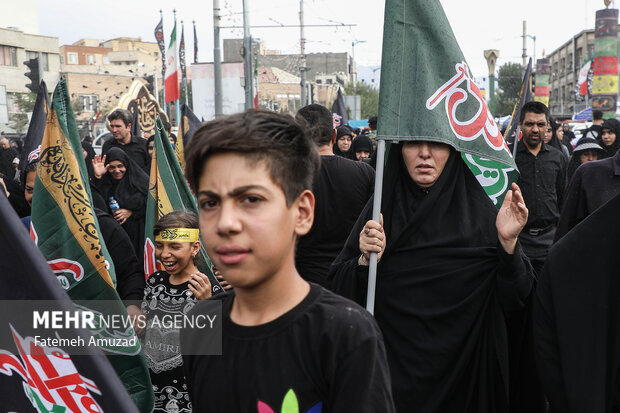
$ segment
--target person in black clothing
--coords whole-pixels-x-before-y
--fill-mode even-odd
[[[113,217],[120,223],[131,239],[136,256],[142,256],[144,245],[144,230],[149,177],[120,149],[112,147],[104,157],[96,157],[92,164],[95,178],[92,182],[106,201],[113,196],[121,207],[113,213]]]
[[[113,217],[103,210],[94,207],[94,211],[98,221],[101,234],[109,254],[114,264],[117,281],[117,285],[116,289],[120,297],[125,303],[128,314],[134,323],[134,328],[139,335],[142,330],[139,322],[135,322],[143,315],[137,303],[143,298],[145,286],[145,279],[141,263],[137,258],[132,246],[131,241],[126,233],[121,226]]]
[[[231,293],[219,294],[196,305],[189,316],[204,314],[213,300],[220,300],[222,311],[222,356],[197,355],[197,348],[207,339],[205,330],[183,331],[181,337],[184,367],[194,412],[271,412],[276,411],[390,413],[395,411],[390,391],[390,382],[382,336],[372,316],[356,304],[302,278],[295,267],[294,252],[296,238],[308,232],[312,226],[314,198],[310,189],[319,164],[319,152],[302,127],[290,116],[263,110],[252,110],[217,119],[201,126],[192,137],[186,153],[186,176],[198,200],[202,236],[209,255],[233,288]]]
[[[601,159],[605,158],[612,157],[617,153],[620,148],[620,142],[617,138],[620,134],[620,122],[615,119],[606,119],[601,128],[601,133],[600,137],[597,142],[604,150],[604,153],[602,153]]]
[[[562,123],[562,128],[563,132],[562,143],[564,143],[571,152],[572,154],[573,142],[574,142],[576,138],[575,134],[571,130],[568,121],[566,121]]]
[[[355,156],[355,160],[360,161],[363,159],[369,159],[373,151],[373,147],[371,139],[366,135],[359,135],[353,142],[351,149],[351,153]]]
[[[519,232],[527,220],[527,210],[517,184],[512,184],[499,213],[457,151],[442,142],[408,141],[392,145],[387,159],[382,200],[382,223],[371,220],[373,200],[369,200],[351,233],[343,250],[332,265],[329,277],[334,291],[361,304],[366,302],[370,252],[377,252],[379,259],[375,297],[375,316],[384,336],[392,380],[392,389],[397,412],[446,412],[507,412],[514,389],[509,387],[508,348],[506,314],[524,309],[534,283],[533,271],[517,240]]]
[[[586,163],[577,169],[567,189],[555,239],[558,240],[589,215],[620,193],[620,151],[612,157]],[[589,138],[582,138],[581,142]]]
[[[593,110],[593,123],[588,129],[583,132],[583,137],[592,138],[598,140],[600,137],[602,130],[602,125],[604,122],[603,115],[602,111],[598,110]]]
[[[567,181],[570,182],[574,174],[579,166],[585,163],[598,160],[601,157],[604,150],[596,142],[595,138],[584,137],[579,140],[578,145],[574,148],[573,153],[569,161],[567,169]]]
[[[336,136],[336,142],[333,146],[333,154],[342,157],[351,159],[351,154],[350,150],[352,142],[352,135],[350,130],[348,126],[340,126],[335,130]],[[330,142],[332,137],[330,132]]]
[[[334,132],[331,125],[331,112],[321,105],[309,105],[300,109],[297,115],[298,120],[305,123],[308,133],[316,144],[321,156],[321,165],[318,177],[314,180],[313,191],[316,201],[314,219],[314,223],[310,232],[299,239],[295,255],[296,268],[304,279],[327,287],[326,279],[331,264],[342,248],[354,224],[374,190],[374,170],[368,165],[333,155],[332,148]],[[361,135],[355,140],[364,139]]]
[[[519,237],[523,250],[530,259],[536,272],[540,273],[544,264],[544,260],[553,241],[560,214],[563,196],[566,184],[566,173],[567,161],[564,155],[558,150],[544,143],[542,139],[548,124],[549,116],[548,108],[540,102],[527,102],[522,108],[519,121],[523,137],[518,143],[515,161],[519,169],[520,175],[518,182],[523,192],[524,199],[529,210],[528,222]]]
[[[19,156],[16,150],[10,147],[10,141],[5,137],[0,137],[0,178],[8,179],[12,180],[15,174],[13,167],[13,159]]]
[[[620,255],[617,250],[620,243],[620,195],[616,196],[593,213],[555,244],[550,252],[544,269],[538,280],[534,310],[534,327],[537,363],[545,393],[549,401],[551,413],[608,413],[620,411],[620,368],[620,279],[617,272],[620,267]],[[598,162],[585,164],[581,169]]]
[[[557,135],[563,135],[563,130],[557,126],[557,124],[551,118],[544,133],[543,141],[544,143],[557,149],[562,152],[567,160],[569,159],[570,155],[568,148],[561,142],[561,137]]]
[[[122,149],[147,175],[150,173],[150,158],[148,154],[146,140],[138,136],[131,136],[132,116],[129,111],[122,109],[117,109],[107,116],[110,124],[110,129],[114,136],[114,139],[109,140],[104,143],[102,149],[102,155],[107,154],[110,149],[114,147]]]

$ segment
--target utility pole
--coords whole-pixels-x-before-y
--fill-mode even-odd
[[[527,53],[527,44],[526,46],[527,38],[526,22],[527,21],[523,20],[523,36],[522,34],[523,41],[522,60],[522,66],[526,68],[527,61],[526,63]]]
[[[301,88],[301,107],[305,106],[307,101],[306,92],[306,63],[305,46],[306,38],[305,40],[304,21],[303,0],[300,0],[300,10],[299,14],[300,22],[300,59],[301,63],[300,70],[301,80],[300,84]]]
[[[357,84],[357,65],[355,59],[355,45],[367,42],[364,40],[357,40],[352,42],[352,65],[353,71],[352,75],[353,79],[353,84]]]
[[[245,110],[253,108],[253,79],[252,56],[252,41],[250,31],[249,14],[247,4],[247,0],[243,0],[243,14],[244,36],[244,68]]]
[[[215,117],[216,119],[223,116],[222,109],[222,85],[221,62],[220,39],[220,30],[221,20],[219,0],[213,0],[214,37],[214,95]]]

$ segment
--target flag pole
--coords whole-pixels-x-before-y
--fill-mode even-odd
[[[377,157],[373,205],[372,219],[379,223],[380,221],[384,167],[385,149],[386,142],[383,138],[377,137],[378,142],[377,151]],[[375,252],[370,252],[369,271],[366,307],[367,311],[374,315],[376,283],[377,274],[378,254]]]
[[[165,87],[165,68],[163,64],[162,65],[162,101],[164,109],[164,112],[168,113],[167,112],[166,108]],[[163,13],[162,9],[160,9],[160,13],[162,24],[162,35],[163,33]],[[166,57],[162,56],[162,63],[165,62],[165,58]]]
[[[179,126],[180,122],[180,93],[179,91],[178,97],[175,102],[176,104],[176,125]],[[180,64],[178,50],[177,52],[177,63],[176,61],[177,67],[176,71],[177,77],[177,87],[178,85],[178,72],[180,68]],[[174,21],[174,26],[176,29],[176,9],[173,9]],[[176,40],[177,39],[175,35],[175,42]]]

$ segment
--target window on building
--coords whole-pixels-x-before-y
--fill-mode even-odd
[[[573,55],[571,52],[568,56],[567,61],[567,71],[570,72],[573,70]]]
[[[566,60],[567,59],[563,58],[560,60],[559,75],[562,76],[563,76],[565,72],[565,68]]]
[[[49,57],[48,53],[31,51],[26,51],[26,55],[27,59],[33,59],[39,57],[40,57],[40,61],[41,67],[43,71],[49,71]]]
[[[581,47],[577,49],[576,54],[576,58],[575,60],[578,67],[578,68],[575,69],[579,69],[583,64],[582,58],[582,54],[583,52]]]
[[[88,55],[87,58],[88,64],[93,65],[95,62],[94,56],[92,55]]]
[[[110,60],[108,56],[104,56],[103,59],[103,63],[104,65],[108,65],[110,64]]]
[[[80,95],[79,98],[83,108],[84,113],[85,112],[97,112],[98,110],[98,99],[96,95]]]
[[[0,45],[0,66],[12,66],[17,67],[16,51],[15,47],[8,46],[4,46]]]
[[[588,45],[588,59],[592,59],[592,58],[594,54],[594,45],[592,44],[590,45]]]
[[[554,64],[553,62],[553,69],[552,78],[553,78],[557,79],[558,75],[558,63],[557,60]]]
[[[69,52],[67,54],[68,64],[78,64],[78,55],[77,53]]]

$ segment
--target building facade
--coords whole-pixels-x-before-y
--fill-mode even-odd
[[[551,68],[550,83],[550,95],[549,106],[552,115],[561,118],[570,118],[576,113],[589,106],[588,100],[577,101],[576,96],[576,92],[579,70],[587,60],[592,59],[594,54],[594,29],[589,30],[584,30],[574,36],[557,49],[545,57],[550,59]]]
[[[31,91],[25,86],[31,81],[25,75],[29,68],[23,63],[29,58],[41,57],[42,76],[51,91],[59,80],[60,60],[58,42],[58,37],[43,36],[31,34],[15,29],[0,28],[0,85],[6,86],[6,93],[27,93]]]

